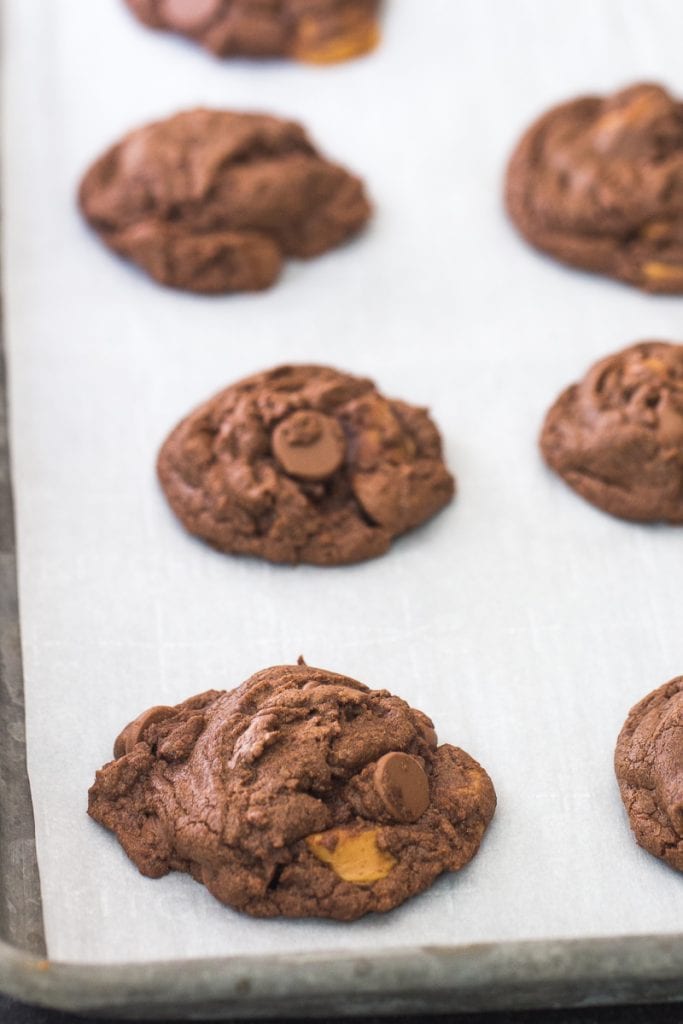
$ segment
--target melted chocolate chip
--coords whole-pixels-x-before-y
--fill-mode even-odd
[[[382,757],[378,762],[375,770],[374,779],[375,786],[387,810],[399,821],[415,822],[429,807],[429,783],[426,773],[417,759],[410,755],[398,752],[390,752]]]
[[[343,432],[338,422],[331,417],[313,410],[299,410],[280,422],[273,432],[272,441],[273,452],[286,473],[304,480],[321,481],[333,475],[343,463],[345,454],[345,441]]]

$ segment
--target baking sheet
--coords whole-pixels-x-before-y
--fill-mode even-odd
[[[544,1],[402,0],[389,5],[382,48],[367,59],[328,69],[215,62],[180,40],[142,30],[118,0],[5,0],[4,163],[4,261],[12,433],[29,759],[48,951],[53,960],[114,962],[256,953],[390,948],[529,938],[675,933],[683,917],[683,879],[634,846],[610,768],[614,741],[627,710],[643,694],[683,670],[680,588],[683,550],[678,530],[623,524],[588,507],[543,469],[534,444],[543,411],[559,390],[601,355],[641,337],[681,340],[681,299],[643,296],[617,284],[560,268],[525,248],[505,221],[499,201],[503,163],[518,133],[543,107],[574,94],[652,77],[683,93],[679,48],[683,10],[674,0]],[[188,877],[142,878],[109,835],[85,817],[86,791],[122,725],[151,703],[173,703],[209,687],[231,687],[265,665],[294,661],[303,652],[307,660],[398,693],[433,716],[441,739],[459,744],[483,762],[496,784],[500,808],[477,859],[395,912],[354,923],[254,921],[222,907]],[[280,361],[321,361],[376,378],[386,393],[432,407],[460,490],[452,507],[377,561],[341,569],[285,568],[220,556],[182,533],[154,482],[154,454],[168,430],[189,408],[235,378]],[[300,118],[325,151],[364,175],[378,211],[365,237],[317,262],[289,265],[279,286],[263,295],[205,299],[164,291],[102,249],[77,218],[73,191],[86,164],[128,127],[197,104],[269,111]]]

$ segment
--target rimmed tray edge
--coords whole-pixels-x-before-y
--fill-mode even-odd
[[[378,954],[371,951],[155,962],[144,964],[78,964],[55,962],[32,956],[0,942],[0,990],[16,998],[54,1008],[92,1014],[154,1019],[203,1015],[240,1018],[286,1017],[322,1014],[344,1017],[356,1014],[490,1010],[637,1002],[675,1001],[683,998],[683,935],[566,940],[506,942],[456,947],[425,946]]]

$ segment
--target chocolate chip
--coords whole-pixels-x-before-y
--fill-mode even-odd
[[[387,810],[395,817],[402,821],[411,822],[416,821],[428,807],[430,802],[428,778],[418,760],[412,756],[401,752],[390,752],[382,757],[377,763],[374,775],[374,785]]]
[[[216,15],[223,5],[222,0],[163,0],[162,8],[163,16],[169,23],[174,25],[180,31],[196,31],[202,28]]]
[[[344,434],[336,420],[329,416],[312,410],[300,410],[287,417],[275,428],[272,438],[272,449],[279,463],[288,474],[304,480],[321,481],[332,475],[343,463],[346,446]]]
[[[174,714],[175,708],[167,706],[154,706],[143,713],[125,727],[115,740],[113,752],[116,759],[130,753],[137,743],[141,740],[143,732],[154,723],[160,722]]]

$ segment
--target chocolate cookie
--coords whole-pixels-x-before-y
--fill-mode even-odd
[[[677,677],[651,693],[632,708],[618,738],[615,754],[615,769],[622,797],[638,844],[673,867],[683,871],[683,677]]]
[[[683,106],[658,85],[638,84],[606,98],[588,96],[554,107],[527,130],[511,159],[507,176],[507,202],[509,213],[523,235],[534,246],[568,264],[609,275],[651,292],[683,293]]]
[[[443,463],[440,435],[425,410],[381,396],[371,381],[317,365],[282,366],[254,375],[227,388],[193,411],[171,432],[158,457],[158,476],[172,508],[185,527],[220,550],[259,556],[277,563],[333,565],[355,562],[385,553],[393,539],[432,516],[452,500],[455,482]]]
[[[274,57],[287,57],[311,63],[324,64],[345,60],[366,53],[375,47],[379,39],[378,12],[381,0],[124,0],[142,22],[153,28],[174,31],[198,42],[219,57],[243,56],[263,58]]]
[[[662,521],[683,525],[683,346],[649,340],[638,343],[600,361],[591,368],[583,380],[564,391],[547,414],[540,439],[541,450],[546,461],[573,489],[599,508],[621,518],[639,521]]]
[[[160,284],[201,293],[260,290],[271,285],[279,275],[285,256],[307,259],[337,246],[362,228],[371,213],[361,180],[321,156],[299,124],[267,116],[197,108],[133,130],[94,163],[81,182],[78,202],[85,217],[109,248],[138,264]]]
[[[328,917],[350,921],[372,911],[387,911],[430,886],[443,871],[459,871],[475,854],[496,806],[495,792],[487,774],[466,752],[444,743],[440,747],[430,718],[386,691],[373,691],[353,679],[302,664],[265,669],[232,691],[210,691],[172,707],[155,707],[126,727],[114,745],[115,759],[98,771],[89,795],[88,814],[115,833],[125,851],[144,875],[157,878],[173,870],[188,872],[223,903],[255,916]]]

